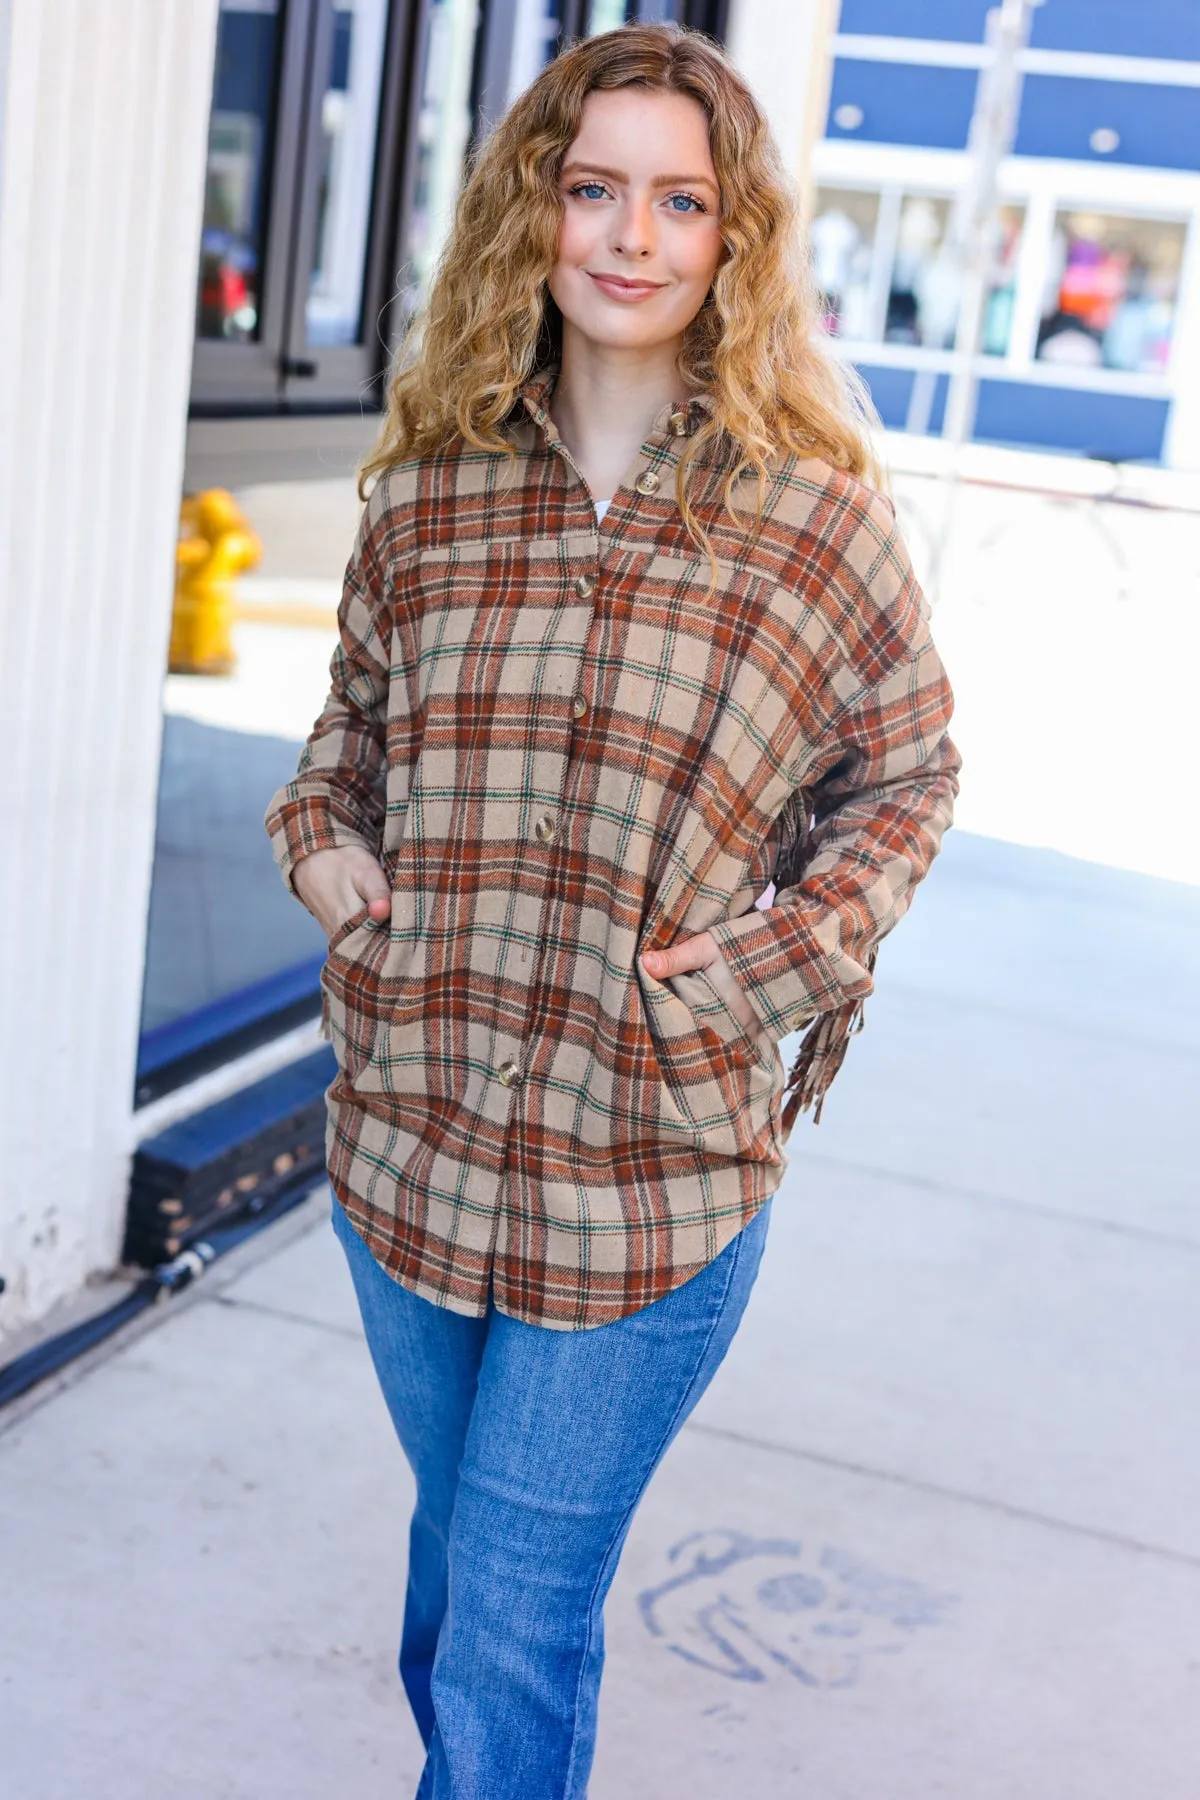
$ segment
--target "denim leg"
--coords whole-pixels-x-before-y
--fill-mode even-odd
[[[551,1331],[492,1314],[451,1522],[449,1603],[433,1669],[432,1696],[436,1724],[417,1800],[584,1800],[592,1760],[603,1655],[602,1609],[633,1514],[653,1471],[721,1363],[744,1310],[762,1255],[770,1203],[706,1270],[660,1301],[612,1325],[581,1332]]]
[[[331,1223],[347,1257],[369,1348],[388,1409],[416,1481],[417,1497],[410,1532],[409,1569],[399,1663],[401,1677],[424,1743],[428,1746],[434,1723],[429,1681],[447,1602],[449,1533],[460,1465],[475,1397],[479,1367],[487,1334],[487,1321],[450,1312],[409,1293],[379,1266],[335,1199]]]

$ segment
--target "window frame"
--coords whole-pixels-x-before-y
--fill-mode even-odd
[[[428,0],[389,0],[363,279],[362,336],[359,343],[308,348],[306,308],[319,202],[320,113],[333,34],[334,0],[284,0],[274,123],[270,143],[263,259],[262,326],[254,343],[230,343],[195,337],[189,414],[193,419],[379,408],[382,380],[393,338],[391,271],[399,231],[398,194],[411,127],[413,20],[427,9]]]
[[[979,355],[976,366],[980,378],[1176,400],[1179,396],[1174,333],[1171,361],[1163,374],[1072,368],[1040,361],[1034,356],[1042,289],[1048,264],[1054,219],[1059,212],[1075,210],[1150,219],[1184,226],[1183,264],[1176,316],[1177,325],[1185,304],[1188,270],[1200,253],[1200,177],[1169,171],[1150,171],[1077,163],[1066,160],[1011,156],[1001,167],[999,190],[1000,203],[1025,208],[1023,241],[1018,261],[1014,314],[1007,356]],[[813,189],[851,189],[878,194],[889,188],[944,196],[965,178],[968,163],[965,152],[854,143],[826,137],[815,148]],[[837,353],[855,364],[946,372],[954,365],[954,351],[863,339],[834,338]]]

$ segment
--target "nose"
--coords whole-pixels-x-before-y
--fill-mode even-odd
[[[655,249],[654,218],[651,199],[647,196],[630,195],[623,206],[615,211],[612,247],[615,254],[642,260],[652,255]]]

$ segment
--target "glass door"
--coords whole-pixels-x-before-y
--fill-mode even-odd
[[[384,0],[319,0],[315,13],[307,132],[297,227],[296,270],[282,372],[286,400],[303,404],[359,399],[386,359],[386,307],[391,294],[385,266],[392,184],[384,117],[401,109],[386,109],[389,20],[399,10]]]
[[[221,0],[198,282],[192,404],[193,414],[357,408],[386,363],[398,183],[409,98],[409,0]]]
[[[219,13],[196,302],[196,338],[193,367],[193,397],[209,402],[251,405],[276,400],[279,390],[279,363],[287,321],[290,276],[288,250],[292,210],[291,177],[302,127],[303,95],[300,79],[307,50],[309,21],[305,4],[285,6],[284,0],[222,0]]]

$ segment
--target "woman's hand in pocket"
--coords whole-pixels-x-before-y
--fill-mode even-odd
[[[698,969],[703,970],[729,1009],[747,1033],[764,1041],[773,1042],[749,1000],[740,987],[724,956],[708,932],[701,932],[662,951],[643,953],[642,960],[647,972],[660,981],[672,975]]]
[[[292,884],[299,898],[321,925],[328,939],[354,914],[366,906],[370,917],[380,924],[390,918],[391,894],[389,880],[378,862],[366,849],[351,845],[313,852],[298,862],[293,869]]]

